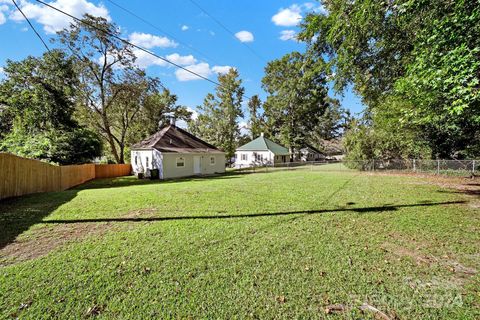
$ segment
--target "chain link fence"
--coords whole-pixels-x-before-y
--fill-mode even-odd
[[[269,164],[255,163],[250,166],[240,167],[234,171],[247,173],[258,172],[268,172],[286,170],[300,170],[323,171],[369,171],[373,172],[390,171],[396,171],[442,175],[461,176],[475,176],[480,174],[480,160],[430,160],[408,159],[395,159],[393,160],[372,160],[354,161],[344,160],[340,161],[334,160],[329,160],[314,162],[292,162]]]

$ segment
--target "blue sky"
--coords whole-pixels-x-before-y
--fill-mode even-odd
[[[117,7],[111,1],[79,0],[45,1],[76,16],[80,16],[86,12],[106,17],[120,26],[124,37],[158,54],[214,80],[218,72],[222,72],[230,66],[238,68],[248,97],[258,93],[264,101],[266,94],[260,87],[266,62],[278,58],[291,51],[304,51],[305,45],[296,41],[294,36],[298,29],[295,24],[308,12],[324,10],[318,2],[314,1],[269,0],[216,1],[212,0],[140,1],[112,0],[153,24],[163,32],[145,23]],[[0,0],[0,67],[9,59],[18,60],[30,55],[39,55],[45,50],[40,41],[12,5],[10,0]],[[158,76],[166,87],[179,96],[179,103],[193,109],[202,102],[206,94],[214,91],[214,84],[199,79],[168,65],[148,55],[144,54],[139,56],[138,63],[147,69],[149,75]],[[31,0],[16,0],[45,39],[53,36],[55,32],[68,24],[68,18]],[[343,106],[357,113],[364,109],[359,99],[348,89],[343,98],[339,97]],[[198,4],[221,23],[236,36],[231,35],[193,3]]]

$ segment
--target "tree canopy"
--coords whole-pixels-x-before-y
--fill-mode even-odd
[[[325,13],[312,13],[303,21],[300,39],[308,42],[310,54],[320,57],[328,57],[328,63],[322,66],[335,82],[335,90],[341,91],[351,83],[368,108],[365,123],[373,123],[378,130],[382,125],[377,114],[389,109],[400,125],[397,130],[415,132],[416,142],[408,154],[413,154],[418,147],[425,147],[431,157],[478,157],[480,150],[480,93],[479,89],[480,45],[480,7],[478,1],[422,0],[374,1],[324,0]],[[389,153],[380,152],[379,156],[387,157]]]
[[[75,108],[74,99],[77,93],[76,89],[78,84],[73,61],[60,51],[54,50],[46,53],[40,58],[30,57],[18,62],[8,60],[4,69],[5,78],[0,84],[0,121],[1,125],[0,139],[0,149],[20,155],[61,164],[83,163],[101,154],[101,143],[98,136],[92,131],[81,126],[74,117]]]

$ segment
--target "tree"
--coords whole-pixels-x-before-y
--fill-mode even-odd
[[[163,125],[167,124],[171,121],[175,122],[179,120],[188,121],[192,114],[186,107],[177,104],[177,95],[171,93],[169,89],[165,89],[161,92],[156,92],[147,96],[143,104],[142,121],[141,125],[145,128],[147,135],[155,134]]]
[[[279,59],[268,63],[262,83],[263,87],[269,94],[264,105],[264,113],[269,133],[288,147],[292,156],[294,151],[300,149],[305,143],[310,132],[318,123],[319,119],[324,113],[328,105],[327,95],[326,78],[319,65],[323,64],[323,60],[293,52]]]
[[[203,105],[198,107],[201,112],[197,119],[189,123],[189,130],[203,139],[225,151],[228,162],[232,158],[235,152],[240,134],[240,128],[237,119],[243,117],[241,106],[243,99],[244,88],[241,86],[242,82],[239,78],[239,74],[236,69],[231,68],[228,73],[218,76],[219,85],[217,86],[215,95],[209,93],[204,100]]]
[[[248,107],[250,116],[249,125],[251,135],[251,139],[255,139],[255,138],[259,137],[262,132],[262,120],[259,115],[258,113],[262,105],[262,103],[258,95],[253,95],[255,96],[252,96],[248,103]]]
[[[74,68],[74,61],[66,57],[61,51],[54,50],[44,54],[41,58],[29,57],[19,62],[7,61],[5,68],[5,78],[0,84],[0,104],[1,108],[0,119],[2,127],[0,150],[11,152],[19,155],[61,164],[69,164],[86,162],[101,154],[101,143],[98,136],[93,132],[81,126],[74,118],[76,89],[78,84]]]
[[[328,13],[312,13],[305,19],[299,39],[309,42],[309,53],[318,57],[328,57],[329,63],[325,65],[325,71],[335,80],[335,90],[340,91],[351,83],[372,112],[378,108],[388,108],[387,102],[395,101],[396,122],[410,121],[413,130],[418,132],[420,148],[426,140],[434,157],[472,157],[480,155],[480,93],[479,89],[480,77],[478,71],[480,64],[480,7],[477,1],[426,0],[422,1],[364,1],[331,0],[323,2]]]
[[[63,50],[74,59],[76,68],[80,79],[78,92],[82,94],[78,102],[79,106],[83,109],[83,118],[95,128],[109,146],[111,154],[117,163],[124,163],[124,151],[125,147],[123,137],[128,129],[131,122],[122,124],[128,126],[122,129],[114,128],[114,118],[120,113],[133,115],[138,108],[137,104],[125,103],[121,102],[132,93],[132,79],[136,79],[136,84],[145,81],[138,78],[142,73],[134,64],[136,58],[132,50],[132,46],[116,38],[120,33],[119,28],[102,17],[95,17],[87,14],[80,22],[76,22],[58,33],[57,41],[61,45]],[[119,108],[133,108],[134,110],[119,111]]]

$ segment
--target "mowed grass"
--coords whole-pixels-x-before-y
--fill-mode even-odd
[[[0,318],[38,319],[43,318],[76,319],[87,317],[106,319],[191,318],[213,319],[254,318],[262,319],[323,318],[374,318],[373,312],[362,313],[358,307],[366,302],[395,319],[478,319],[480,315],[480,218],[476,195],[470,196],[439,187],[419,178],[340,172],[293,170],[286,171],[161,182],[139,181],[131,177],[96,181],[69,191],[28,196],[0,203],[1,246],[4,253],[0,260]],[[8,248],[16,245],[22,250],[40,251],[39,257],[26,260]],[[346,311],[332,314],[325,314],[325,306],[342,303]]]

